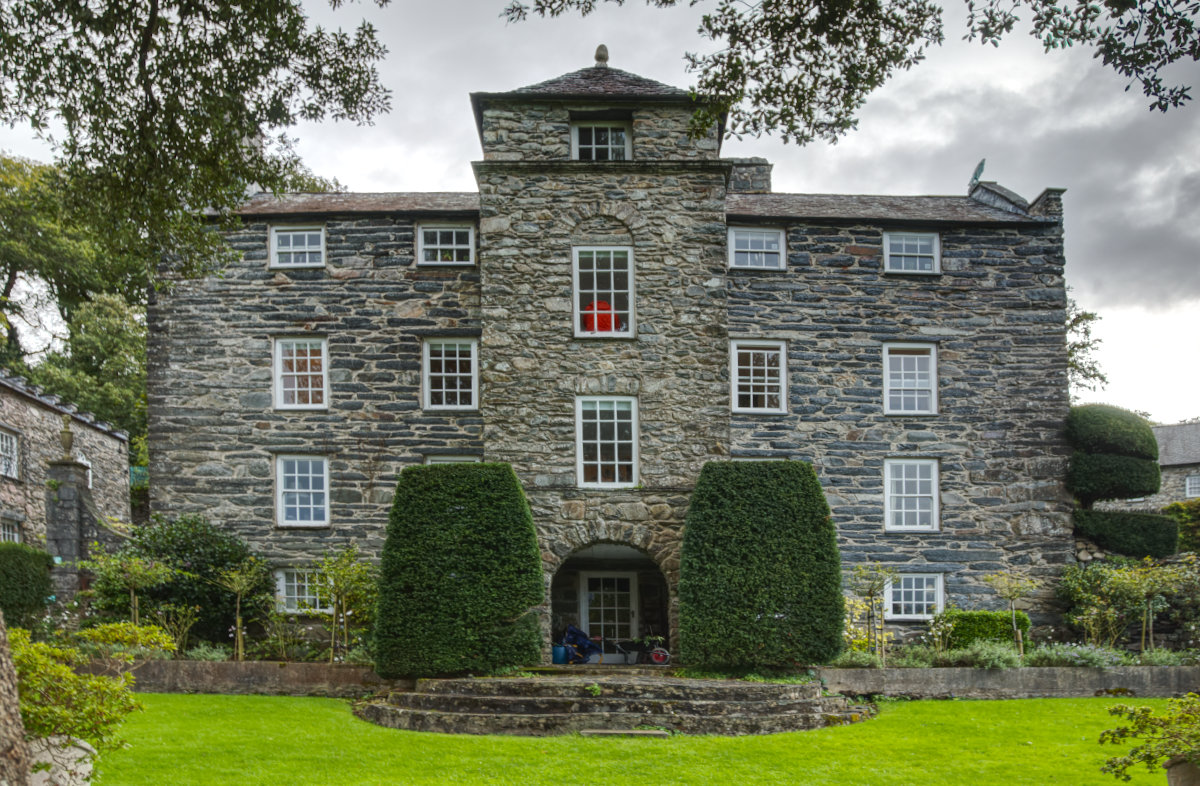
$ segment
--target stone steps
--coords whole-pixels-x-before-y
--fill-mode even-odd
[[[867,708],[851,707],[843,696],[822,696],[819,683],[791,685],[641,676],[613,676],[593,677],[572,675],[522,678],[418,680],[414,691],[397,691],[383,698],[355,706],[358,717],[380,725],[403,730],[474,734],[554,735],[589,730],[630,730],[639,727],[652,727],[690,734],[748,735],[803,730],[861,720],[869,715]]]

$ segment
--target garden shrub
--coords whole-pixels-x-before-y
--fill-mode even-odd
[[[690,665],[708,668],[780,667],[829,662],[843,647],[844,600],[841,589],[840,560],[829,510],[815,472],[807,462],[709,462],[701,471],[689,506],[681,551],[679,588],[680,610],[680,658]]]
[[[158,560],[179,572],[169,580],[142,593],[142,601],[147,607],[167,605],[198,608],[198,618],[190,632],[197,639],[218,642],[226,641],[235,615],[235,601],[233,595],[215,583],[222,572],[244,563],[252,555],[249,546],[237,536],[217,528],[200,515],[188,514],[172,520],[158,519],[149,525],[135,529],[129,543],[124,549],[137,556]],[[113,598],[103,598],[98,605],[108,609],[124,609],[128,604],[128,597],[122,596],[116,605]],[[250,594],[274,593],[273,581],[268,574]]]
[[[53,591],[51,577],[53,557],[46,552],[25,544],[6,542],[0,544],[0,608],[9,627],[30,628],[45,611]]]
[[[923,644],[911,644],[900,647],[889,656],[888,666],[896,668],[928,668],[934,666],[938,655],[934,648]]]
[[[1178,552],[1200,552],[1200,498],[1170,504],[1162,509],[1162,513],[1171,517],[1177,521],[1179,530]]]
[[[376,671],[386,678],[491,671],[540,661],[541,628],[531,608],[544,600],[541,559],[530,509],[511,466],[497,463],[413,466],[400,473],[383,551],[375,633]]]
[[[1188,666],[1196,664],[1200,654],[1193,650],[1170,650],[1157,648],[1138,653],[1134,658],[1135,664],[1141,666]]]
[[[938,665],[990,669],[1004,669],[1020,667],[1021,659],[1015,647],[1011,644],[995,641],[977,640],[964,648],[952,649],[938,658]]]
[[[1089,539],[1105,550],[1126,556],[1138,558],[1147,557],[1162,558],[1175,553],[1179,534],[1179,526],[1175,519],[1159,514],[1119,511],[1075,510],[1073,519],[1075,532]]]
[[[1067,488],[1077,497],[1084,509],[1090,509],[1095,501],[1146,496],[1157,492],[1160,485],[1157,442],[1149,424],[1143,418],[1129,411],[1105,405],[1084,405],[1071,408],[1066,424],[1066,438],[1074,449],[1066,479]]]
[[[1158,461],[1158,442],[1149,424],[1140,416],[1130,411],[1108,405],[1091,404],[1072,407],[1066,420],[1066,434],[1068,442],[1076,449],[1095,454],[1112,454]]]
[[[838,655],[828,664],[833,668],[870,668],[877,669],[882,667],[882,661],[876,653],[858,650],[845,650]]]
[[[1049,643],[1027,651],[1023,664],[1030,667],[1082,667],[1105,668],[1124,665],[1126,661],[1124,654],[1116,649],[1088,644],[1060,643]]]
[[[976,641],[990,641],[1010,643],[1013,641],[1013,617],[1009,611],[960,610],[951,608],[943,612],[945,619],[952,625],[949,640],[949,648],[954,649],[966,648]],[[1027,612],[1017,611],[1015,616],[1018,627],[1026,639],[1031,624]]]

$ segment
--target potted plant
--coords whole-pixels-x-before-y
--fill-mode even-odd
[[[1131,724],[1102,732],[1099,742],[1121,744],[1127,740],[1145,740],[1142,744],[1135,746],[1124,756],[1109,759],[1100,770],[1126,780],[1131,780],[1126,770],[1140,762],[1152,770],[1160,763],[1167,771],[1168,785],[1173,786],[1200,786],[1200,694],[1190,693],[1179,699],[1170,699],[1165,713],[1158,715],[1151,708],[1120,705],[1110,708],[1109,713],[1127,719]]]

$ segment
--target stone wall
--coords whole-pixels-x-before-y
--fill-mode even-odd
[[[370,558],[378,555],[398,471],[432,453],[481,452],[482,422],[477,412],[423,412],[420,399],[422,336],[478,336],[478,267],[415,267],[413,218],[330,217],[320,221],[326,227],[326,267],[308,270],[268,270],[268,223],[249,223],[229,238],[241,259],[208,279],[177,283],[170,293],[157,293],[150,305],[149,391],[152,510],[167,515],[198,511],[248,541],[255,551],[277,565],[301,565],[354,540]],[[297,335],[328,338],[331,401],[327,411],[273,410],[272,338]],[[328,456],[331,482],[330,527],[302,530],[275,527],[273,458],[280,453],[313,453]],[[302,217],[284,223],[312,225]]]
[[[85,460],[91,469],[92,495],[100,515],[128,522],[130,515],[129,490],[128,439],[122,434],[97,423],[92,416],[75,412],[75,407],[62,404],[57,397],[44,395],[40,390],[27,386],[20,378],[6,377],[5,384],[0,384],[0,428],[17,435],[19,463],[17,479],[0,476],[0,517],[19,524],[23,541],[35,544],[44,543],[46,536],[46,487],[48,463],[63,458],[63,449],[60,440],[64,414],[69,414],[74,440],[73,456]]]
[[[979,576],[1012,567],[1040,578],[1052,578],[1072,556],[1070,502],[1061,485],[1069,452],[1061,433],[1067,409],[1063,266],[1060,225],[1031,225],[1019,229],[941,228],[942,273],[937,276],[882,274],[882,230],[878,225],[787,225],[787,271],[729,271],[729,327],[731,338],[766,338],[787,340],[790,393],[787,415],[733,415],[731,449],[735,456],[801,459],[814,464],[829,500],[845,564],[879,561],[897,570],[945,574],[946,600],[964,609],[997,604]],[[940,463],[941,521],[937,532],[885,532],[883,462],[891,457],[934,458]],[[936,345],[938,407],[935,415],[885,415],[883,411],[883,342],[918,342]]]

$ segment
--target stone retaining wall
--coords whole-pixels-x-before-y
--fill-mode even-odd
[[[413,680],[383,680],[370,667],[322,663],[252,662],[216,662],[160,660],[147,662],[134,669],[135,689],[140,692],[240,694],[358,698],[389,690],[411,690],[415,684]]]
[[[965,668],[901,669],[818,669],[828,691],[857,695],[880,695],[930,699],[966,698],[970,699],[1075,698],[1102,695],[1127,695],[1133,697],[1172,697],[1200,690],[1200,667],[1117,667],[1108,669],[1072,667],[1034,667],[1002,670]]]

